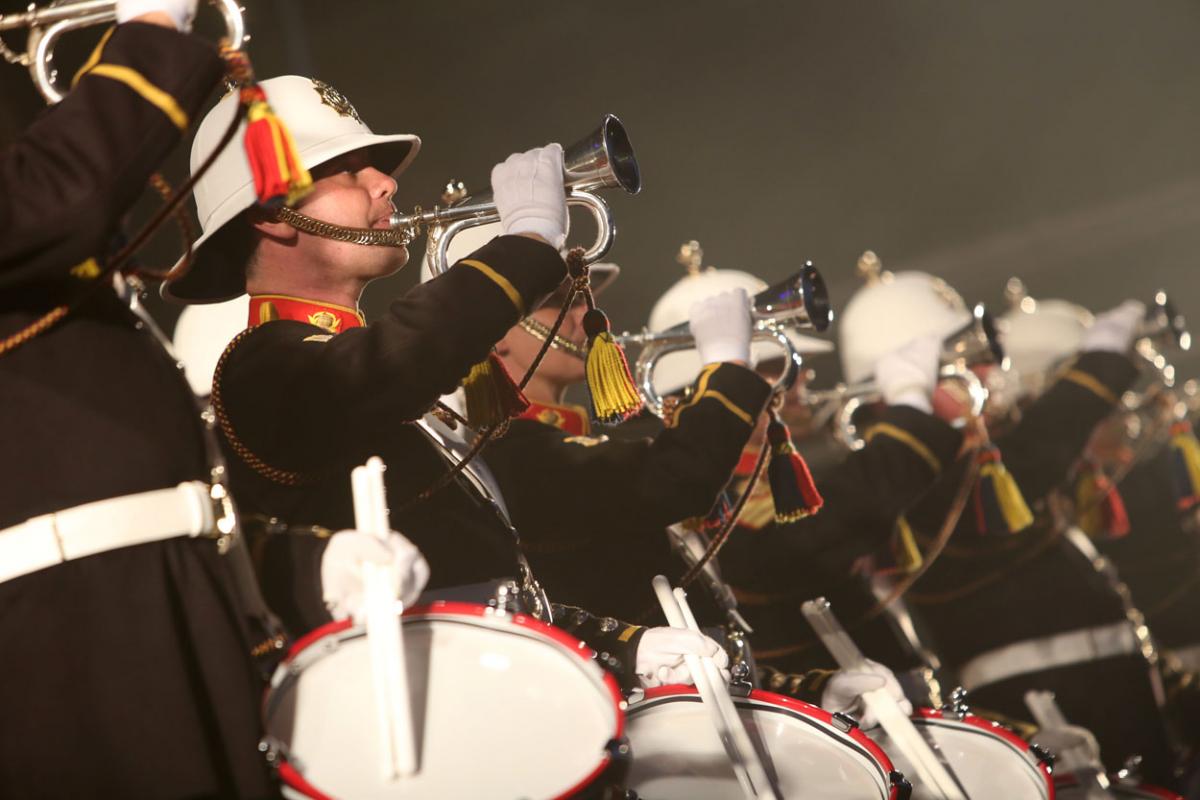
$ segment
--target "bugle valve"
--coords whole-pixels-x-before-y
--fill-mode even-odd
[[[22,53],[14,51],[0,40],[0,54],[7,62],[27,67],[38,90],[50,105],[62,101],[66,91],[57,85],[57,70],[53,64],[54,48],[58,40],[63,34],[88,27],[111,23],[116,20],[116,0],[75,0],[50,5],[40,8],[31,5],[26,11],[0,15],[0,32],[27,29],[26,50]],[[235,0],[208,0],[220,12],[225,21],[225,33],[222,44],[233,49],[240,49],[246,38],[242,9]]]
[[[606,114],[597,128],[587,137],[563,149],[564,184],[568,205],[582,206],[592,214],[598,229],[597,240],[585,251],[584,262],[592,263],[602,258],[611,246],[616,230],[608,204],[595,192],[602,189],[619,188],[630,194],[637,194],[641,187],[640,170],[625,128],[615,115]],[[415,235],[423,230],[427,232],[427,253],[433,274],[440,274],[448,268],[448,248],[453,237],[467,228],[497,222],[499,217],[491,190],[468,195],[462,185],[452,182],[443,198],[446,205],[423,211],[419,206],[412,213],[391,215],[391,227],[407,230]]]
[[[785,390],[793,384],[801,367],[801,356],[788,336],[789,331],[810,330],[825,331],[831,322],[833,314],[824,280],[811,262],[806,262],[800,270],[786,279],[759,292],[752,300],[752,340],[778,344],[785,357],[785,368],[773,384],[773,391]],[[696,346],[687,321],[658,332],[644,330],[632,333],[626,332],[617,337],[622,346],[639,345],[641,350],[634,366],[635,381],[649,409],[661,417],[664,412],[665,401],[655,388],[653,380],[654,369],[659,360],[669,353],[692,349]]]

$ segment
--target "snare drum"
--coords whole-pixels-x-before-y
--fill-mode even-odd
[[[381,778],[378,728],[366,630],[345,621],[325,625],[299,641],[275,673],[264,703],[265,740],[289,798],[464,798],[468,797],[553,798],[573,796],[599,784],[618,755],[624,724],[621,696],[615,680],[594,662],[590,648],[561,631],[525,615],[500,612],[486,606],[441,601],[404,613],[402,626],[417,750],[418,772],[391,784]]]
[[[747,697],[732,698],[782,797],[819,797],[825,800],[904,800],[907,784],[880,748],[853,725],[846,724],[820,708],[788,697],[756,690]],[[722,800],[743,795],[726,754],[695,687],[673,685],[647,690],[643,699],[627,707],[628,735],[634,756],[627,785],[645,800]]]
[[[941,754],[971,800],[1055,800],[1055,789],[1050,766],[1039,758],[1025,741],[1003,726],[970,714],[949,713],[922,707],[911,716],[912,722],[928,743]],[[882,728],[874,728],[869,733],[870,738],[880,745],[898,767],[914,783],[913,800],[923,800],[937,796],[927,792],[917,781],[915,771],[901,752],[893,746]]]

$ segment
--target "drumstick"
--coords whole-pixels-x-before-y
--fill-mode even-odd
[[[875,716],[897,750],[907,758],[917,773],[915,777],[924,788],[943,800],[966,800],[966,794],[954,776],[928,745],[898,703],[885,688],[865,692],[861,695],[863,703]],[[829,603],[824,597],[802,603],[802,613],[841,669],[849,671],[863,671],[866,659],[833,614]]]
[[[393,781],[416,772],[415,741],[411,716],[403,642],[398,612],[402,611],[395,597],[387,567],[366,562],[364,566],[364,609],[379,730],[381,772],[384,780]],[[352,473],[354,511],[358,530],[385,540],[391,534],[383,478],[384,464],[378,457],[371,457],[365,466],[356,467]]]
[[[769,778],[730,698],[723,678],[712,659],[688,654],[684,657],[704,705],[709,709],[711,719],[729,758],[735,775],[747,799],[777,800]],[[674,628],[698,630],[682,590],[676,589],[673,593],[666,576],[658,575],[653,579],[652,584],[669,625]]]

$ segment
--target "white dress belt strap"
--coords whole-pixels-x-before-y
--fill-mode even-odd
[[[1121,655],[1136,653],[1140,648],[1134,625],[1128,621],[1121,621],[1112,624],[1088,628],[1017,642],[988,651],[968,661],[959,671],[960,684],[969,691],[1023,674]]]
[[[214,508],[208,485],[193,480],[171,488],[149,491],[97,501],[35,517],[0,531],[0,583],[68,561],[117,549],[171,538],[216,535]]]

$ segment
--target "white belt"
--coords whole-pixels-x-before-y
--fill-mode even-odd
[[[0,583],[68,561],[112,550],[182,536],[193,537],[215,533],[215,515],[209,487],[201,481],[182,483],[175,487],[106,499],[39,516],[0,531]]]
[[[1127,620],[1113,624],[1078,630],[1035,639],[1029,639],[991,650],[968,661],[959,672],[960,683],[968,691],[999,682],[1015,676],[1095,660],[1138,652],[1140,647],[1133,625]]]

